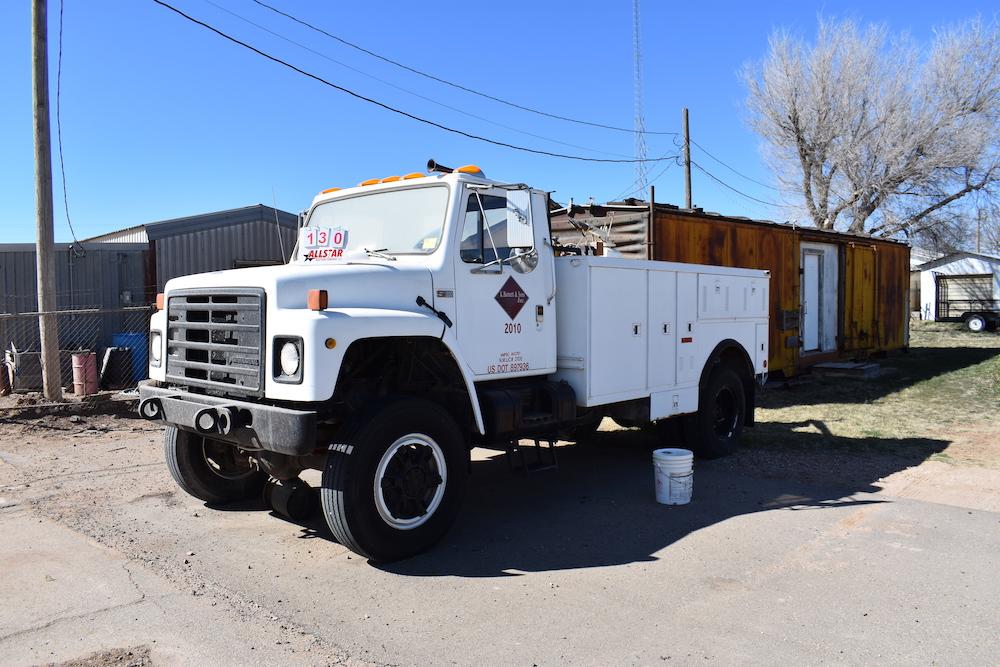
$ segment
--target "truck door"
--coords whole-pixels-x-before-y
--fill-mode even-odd
[[[509,190],[485,187],[477,189],[467,187],[460,221],[455,277],[457,309],[456,335],[465,360],[476,377],[481,379],[507,377],[553,372],[556,364],[554,263],[551,248],[547,243],[548,229],[544,195],[526,190]]]

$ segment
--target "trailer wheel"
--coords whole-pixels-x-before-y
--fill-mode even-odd
[[[190,495],[206,502],[222,504],[246,499],[260,495],[268,476],[252,465],[250,459],[232,445],[172,427],[166,428],[164,440],[165,457],[169,471],[180,488]]]
[[[969,331],[975,333],[981,333],[987,329],[987,321],[982,315],[972,315],[967,318],[965,323]]]
[[[450,415],[438,405],[422,399],[406,398],[388,404],[354,427],[348,427],[330,448],[322,482],[321,497],[324,516],[335,538],[351,550],[377,563],[399,560],[426,550],[446,533],[457,515],[465,489],[468,450],[459,429]]]
[[[708,459],[721,457],[732,453],[736,448],[745,420],[746,403],[743,384],[739,376],[732,368],[720,365],[713,370],[706,385],[700,392],[698,412],[687,417],[684,424],[684,439],[689,448],[699,457]]]

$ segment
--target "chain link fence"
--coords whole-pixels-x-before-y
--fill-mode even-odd
[[[153,311],[152,306],[128,303],[114,308],[100,307],[100,297],[79,293],[58,295],[59,310],[49,311],[57,320],[62,386],[73,390],[73,357],[82,353],[94,353],[98,378],[93,378],[101,389],[123,389],[133,387],[147,376],[149,319]],[[39,326],[39,313],[34,310],[34,298],[7,298],[7,304],[25,304],[29,311],[0,313],[0,343],[4,347],[0,370],[6,377],[0,379],[0,386],[5,385],[15,391],[39,391],[42,387]]]

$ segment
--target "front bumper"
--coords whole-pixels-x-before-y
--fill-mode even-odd
[[[148,381],[139,385],[139,414],[146,419],[162,421],[180,428],[233,444],[249,450],[264,450],[290,455],[301,456],[311,454],[316,446],[316,413],[312,411],[298,410],[257,403],[191,393],[182,390],[160,387]]]

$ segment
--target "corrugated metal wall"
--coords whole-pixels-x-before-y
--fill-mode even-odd
[[[68,244],[58,244],[56,248],[57,296],[57,308],[62,309],[93,307],[112,308],[144,304],[144,277],[147,246],[132,244],[87,244],[83,246],[82,252],[71,250]],[[30,244],[0,244],[0,312],[9,313],[35,312],[36,308],[36,280],[35,247]]]
[[[284,245],[284,257],[278,239],[279,229],[274,220],[263,220],[212,228],[163,237],[155,241],[156,265],[158,288],[161,292],[167,280],[175,277],[204,272],[231,269],[236,261],[286,262],[296,242],[297,229],[285,226],[280,227],[281,241]]]
[[[146,230],[143,226],[135,227],[110,233],[91,238],[88,242],[101,243],[148,243],[148,238]]]

